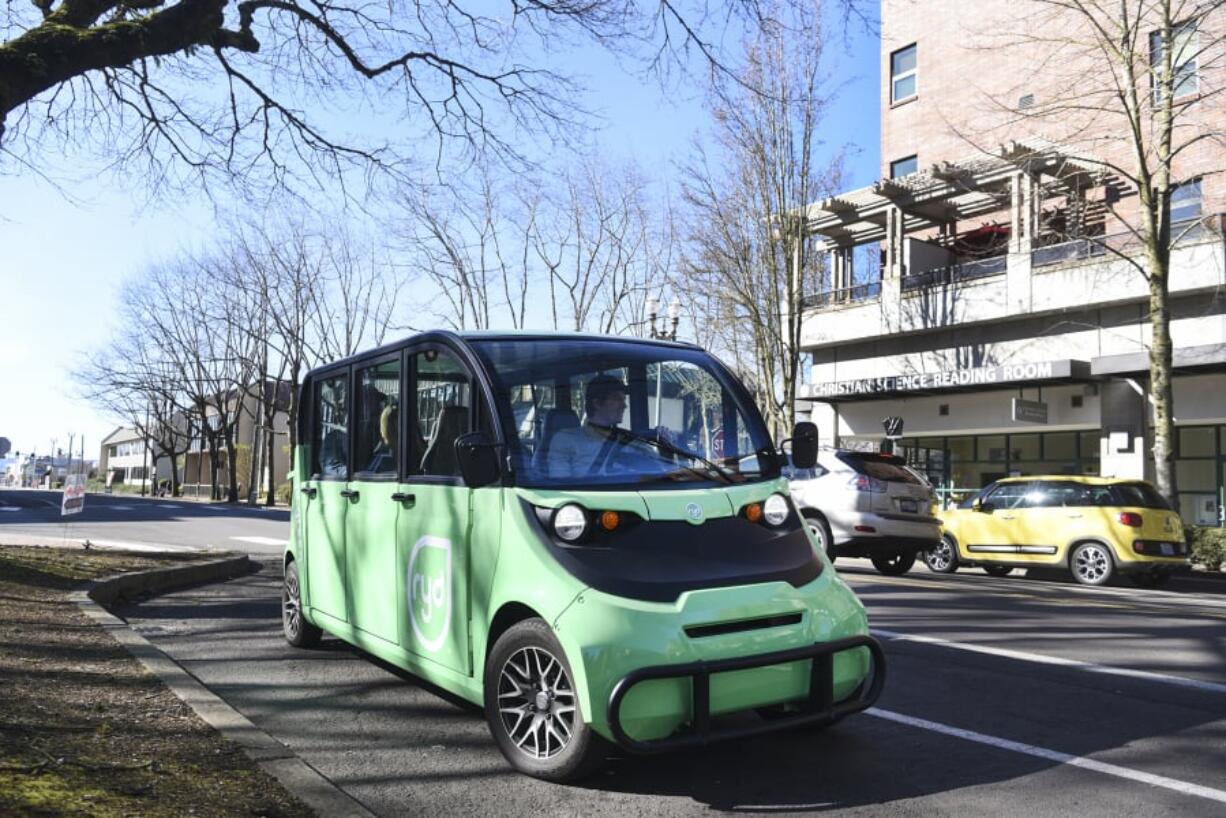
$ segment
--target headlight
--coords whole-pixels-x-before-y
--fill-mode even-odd
[[[769,496],[763,504],[763,515],[766,521],[769,525],[776,526],[780,525],[786,520],[789,513],[789,508],[786,499],[780,494],[776,493]]]
[[[567,542],[574,542],[580,539],[586,531],[588,523],[586,512],[578,505],[573,503],[565,505],[558,509],[553,520],[554,530],[558,537]]]

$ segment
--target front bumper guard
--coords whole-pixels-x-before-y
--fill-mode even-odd
[[[608,719],[611,732],[620,747],[631,753],[647,754],[694,747],[717,741],[743,738],[804,725],[828,723],[849,714],[865,710],[876,702],[884,686],[886,666],[884,654],[879,642],[870,636],[864,635],[770,653],[716,660],[640,668],[629,673],[614,685],[608,704]],[[710,678],[712,674],[781,664],[811,658],[809,694],[796,715],[755,725],[713,731],[711,727],[710,700]],[[634,686],[647,680],[689,677],[692,684],[692,715],[691,729],[681,734],[647,741],[635,739],[627,734],[620,721],[622,702]],[[866,690],[862,684],[858,695],[835,705],[833,699],[833,658],[834,654],[860,647],[868,648],[871,656],[870,682]]]

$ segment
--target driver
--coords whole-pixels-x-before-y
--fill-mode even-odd
[[[551,444],[547,469],[550,477],[581,477],[599,471],[600,461],[608,459],[614,444],[617,425],[625,415],[627,404],[627,388],[621,380],[611,375],[599,374],[590,379],[585,387],[585,418],[582,426],[558,431]]]

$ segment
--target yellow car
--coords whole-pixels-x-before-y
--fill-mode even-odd
[[[1016,567],[1065,567],[1080,584],[1105,585],[1117,574],[1127,575],[1135,584],[1150,588],[1164,583],[1175,569],[1188,565],[1189,550],[1184,538],[1182,521],[1151,484],[1137,480],[1065,475],[1005,478],[990,485],[955,508],[940,512],[944,527],[942,544],[922,556],[931,571],[950,574],[960,566],[979,566],[992,576],[1004,576]]]

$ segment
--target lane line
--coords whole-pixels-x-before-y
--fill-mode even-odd
[[[1098,674],[1132,678],[1190,688],[1220,694],[1226,694],[1226,684],[1141,670],[1111,666],[1047,655],[942,639],[937,637],[907,634],[883,629],[872,629],[870,633],[890,640],[926,644],[1022,661],[1070,668]]]
[[[969,575],[955,575],[938,579],[921,576],[886,577],[866,571],[858,570],[839,574],[844,578],[873,583],[893,584],[947,590],[959,587],[991,591],[995,595],[1030,599],[1057,604],[1080,604],[1127,608],[1142,604],[1159,605],[1163,603],[1195,604],[1226,608],[1226,601],[1220,595],[1202,592],[1182,592],[1157,589],[1130,588],[1090,588],[1065,583],[1045,583],[1042,587],[1036,581]],[[1215,582],[1208,578],[1190,577],[1195,582]],[[1062,594],[1068,594],[1085,599],[1072,600]],[[1118,599],[1123,604],[1111,604]]]
[[[122,511],[130,511],[134,508],[130,506],[120,505],[110,505],[104,504],[97,507],[105,510]]]
[[[276,545],[283,546],[288,544],[288,540],[261,536],[232,536],[228,539],[254,544],[263,545]]]
[[[159,508],[177,510],[184,508],[182,506],[170,504],[157,504],[158,509]]]
[[[0,506],[0,512],[21,512],[23,508],[14,506]]]
[[[863,712],[868,715],[909,726],[1001,749],[1140,783],[1226,804],[1226,791],[1108,763],[972,731],[873,707]]]

